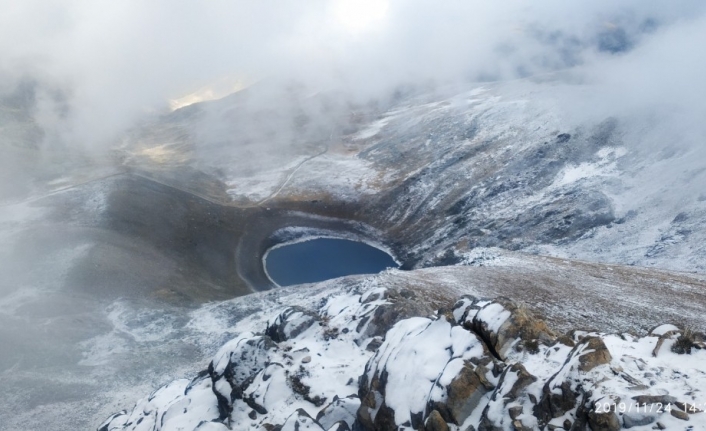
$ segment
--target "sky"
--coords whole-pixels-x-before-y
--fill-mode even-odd
[[[109,141],[140,118],[199,100],[218,97],[260,81],[283,89],[295,84],[312,92],[333,91],[357,101],[383,97],[401,86],[433,85],[519,79],[568,69],[593,91],[572,105],[577,116],[587,111],[601,117],[616,112],[636,112],[650,105],[670,106],[667,112],[682,112],[702,114],[706,89],[702,77],[706,60],[702,48],[706,39],[706,9],[702,1],[690,0],[664,2],[639,0],[570,2],[557,0],[489,2],[466,0],[310,0],[305,2],[290,0],[213,0],[202,2],[183,0],[125,1],[88,0],[0,0],[0,93],[11,92],[20,82],[38,82],[36,116],[49,135],[90,147]]]

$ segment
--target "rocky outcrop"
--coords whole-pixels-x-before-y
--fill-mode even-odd
[[[265,407],[257,402],[258,396],[258,384],[264,380],[268,380],[274,375],[278,374],[276,365],[270,363],[274,357],[274,351],[278,348],[271,338],[265,335],[261,336],[250,334],[246,334],[224,345],[209,366],[208,373],[212,381],[213,392],[218,401],[219,419],[227,421],[233,409],[233,401],[242,400],[256,412],[263,414],[267,412]]]
[[[327,297],[317,302],[315,307],[290,306],[274,313],[260,333],[245,330],[236,338],[222,346],[209,365],[199,376],[200,393],[210,404],[210,415],[203,414],[202,418],[212,424],[233,429],[252,426],[272,430],[280,430],[288,427],[346,431],[353,428],[361,403],[358,397],[358,379],[367,361],[382,343],[382,338],[395,324],[412,316],[435,314],[429,302],[421,301],[412,290],[375,288],[361,290],[356,286],[350,291]],[[150,431],[160,429],[152,407],[115,414],[101,426],[105,431],[121,429],[137,429],[138,421]],[[160,389],[159,394],[167,392],[174,398],[173,402],[160,397],[156,399],[161,409],[169,409],[171,404],[188,405],[197,383],[192,383],[186,391],[185,384],[173,391],[170,386]],[[188,409],[181,412],[187,420],[190,413]],[[293,405],[299,409],[293,414]]]
[[[275,342],[280,342],[295,338],[320,320],[319,316],[301,307],[289,307],[277,316],[272,324],[267,327],[264,334],[268,336]]]
[[[434,408],[441,412],[448,422],[459,425],[464,422],[482,403],[484,397],[496,387],[493,382],[498,369],[490,356],[486,356],[465,361],[460,371],[456,374],[448,385],[443,386],[435,398],[431,400],[429,408]]]
[[[253,428],[271,431],[295,430],[334,431],[386,431],[390,430],[457,431],[610,431],[659,424],[659,429],[671,429],[699,414],[694,391],[682,389],[706,382],[706,370],[676,371],[687,353],[677,353],[673,347],[682,336],[698,341],[698,337],[675,326],[662,325],[643,338],[627,334],[621,336],[575,330],[559,337],[527,308],[507,298],[483,299],[467,296],[435,312],[411,289],[358,285],[333,295],[310,299],[313,307],[291,306],[273,313],[261,333],[245,331],[218,351],[208,368],[191,381],[181,380],[168,384],[137,404],[133,410],[112,415],[99,430],[216,430]],[[697,342],[690,354],[706,360]],[[665,357],[672,359],[674,371],[665,370]],[[663,344],[656,359],[652,353],[660,339]],[[692,360],[688,367],[702,367]]]
[[[354,424],[356,416],[361,403],[357,396],[352,395],[344,398],[336,398],[319,412],[316,417],[316,421],[326,429],[333,427],[337,424],[343,423],[348,424]]]
[[[516,363],[505,368],[498,384],[482,414],[479,426],[479,431],[502,431],[513,426],[516,430],[530,430],[537,422],[535,418],[524,411],[531,411],[531,401],[526,391],[527,387],[538,380],[530,374],[521,363]]]
[[[435,407],[447,422],[462,423],[474,407],[462,405],[488,391],[480,383],[480,378],[475,374],[476,368],[469,360],[480,359],[488,363],[488,353],[482,341],[475,335],[443,317],[435,320],[417,317],[404,320],[395,325],[386,335],[385,341],[368,363],[361,379],[359,395],[361,400],[361,406],[358,412],[358,419],[365,428],[378,430],[405,427],[417,429],[423,426],[430,412],[429,406]],[[450,407],[447,403],[450,387],[468,396],[464,399],[458,397]],[[464,369],[464,375],[458,375]]]
[[[131,412],[123,411],[110,417],[99,427],[99,431],[128,430],[153,430],[184,429],[206,431],[227,431],[227,427],[218,420],[220,416],[218,403],[213,395],[211,379],[207,373],[202,372],[191,381],[183,379],[174,381],[160,388],[137,403]]]
[[[445,420],[437,410],[433,410],[429,415],[425,422],[424,431],[449,431],[449,427]]]
[[[384,300],[384,303],[376,305],[371,313],[363,317],[357,325],[357,330],[364,336],[384,336],[393,325],[401,320],[411,317],[420,316],[429,316],[434,314],[437,309],[434,305],[433,301],[421,298],[413,290],[407,289],[381,289],[361,297],[361,304],[368,304],[374,301]]]
[[[535,410],[541,426],[554,424],[559,425],[557,420],[564,422],[568,420],[572,424],[576,421],[587,422],[587,413],[579,414],[580,409],[590,398],[595,387],[600,379],[588,374],[598,366],[607,366],[612,358],[607,348],[599,336],[591,335],[585,337],[572,349],[563,365],[544,385],[542,389],[542,397]],[[567,415],[574,419],[566,419]]]
[[[506,298],[487,300],[466,296],[457,302],[450,312],[442,314],[437,320],[404,320],[391,329],[379,351],[369,362],[361,382],[359,424],[369,430],[414,429],[436,430],[455,429],[474,429],[480,431],[576,430],[613,431],[639,423],[656,420],[657,414],[628,413],[647,403],[676,406],[668,411],[674,419],[684,420],[696,412],[672,397],[647,395],[637,396],[630,402],[620,402],[628,398],[624,393],[651,389],[614,362],[608,343],[646,343],[649,339],[609,336],[597,333],[577,331],[558,337],[539,319],[523,307]],[[448,343],[442,336],[431,337],[425,333],[438,324],[447,331],[459,331],[454,322],[482,343],[483,349],[453,365],[459,359],[453,347],[442,347]],[[424,370],[426,386],[413,380],[406,366]],[[419,332],[408,332],[403,329],[414,322],[425,325]],[[646,361],[632,359],[638,370],[644,370]],[[674,344],[681,333],[677,327],[670,335]],[[410,363],[410,358],[423,359],[423,366]],[[427,397],[426,407],[422,409],[421,397]],[[456,337],[462,345],[468,335]],[[410,387],[419,388],[419,392],[409,393]],[[430,380],[435,384],[428,390]],[[662,422],[669,420],[662,415]]]
[[[464,297],[455,304],[450,313],[435,319],[410,319],[401,321],[386,334],[385,341],[368,363],[360,384],[361,407],[358,413],[358,421],[365,429],[380,430],[404,428],[417,429],[424,425],[427,429],[441,429],[440,418],[449,426],[462,426],[476,412],[482,411],[476,424],[478,430],[493,431],[536,429],[570,412],[574,415],[588,399],[582,389],[576,387],[576,381],[598,366],[609,364],[612,359],[609,352],[598,336],[583,336],[572,348],[560,343],[567,355],[562,368],[544,382],[530,373],[518,359],[520,355],[537,355],[540,349],[558,344],[553,333],[544,322],[532,316],[530,312],[506,298],[492,300]],[[582,424],[593,423],[596,427],[614,423],[614,417],[599,414],[592,408],[580,413]],[[418,388],[413,393],[409,387]]]
[[[293,413],[281,427],[280,431],[326,431],[326,429],[321,427],[321,425],[316,421],[303,409],[299,409]]]
[[[500,360],[504,360],[509,349],[513,347],[535,349],[538,342],[546,342],[554,340],[554,335],[543,321],[534,317],[525,307],[506,298],[497,298],[492,301],[466,296],[455,304],[453,314],[457,321],[466,328],[478,334],[486,343],[491,352]]]

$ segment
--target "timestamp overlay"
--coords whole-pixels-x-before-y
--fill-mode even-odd
[[[670,412],[674,410],[682,411],[688,413],[700,413],[706,411],[706,401],[700,402],[681,402],[677,401],[668,403],[658,402],[651,403],[621,402],[617,403],[613,402],[603,402],[599,401],[595,403],[595,408],[597,413],[609,412],[628,413],[657,413]]]

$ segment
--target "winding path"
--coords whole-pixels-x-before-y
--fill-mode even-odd
[[[281,183],[278,188],[265,198],[257,202],[249,204],[240,204],[218,200],[193,190],[187,190],[176,185],[161,181],[157,178],[142,174],[137,172],[124,169],[111,174],[102,176],[53,190],[39,196],[34,196],[24,200],[0,204],[0,208],[21,204],[32,203],[59,193],[70,190],[91,183],[122,175],[129,174],[190,194],[212,203],[224,206],[239,208],[254,208],[262,205],[276,197],[286,186],[303,165],[310,161],[327,153],[329,149],[329,145],[327,143],[321,151],[313,155],[307,157],[295,166]]]
[[[262,200],[251,206],[259,206],[263,204],[277,196],[293,177],[300,168],[306,163],[317,157],[321,156],[328,152],[329,148],[329,144],[326,144],[321,152],[314,155],[308,157],[303,160],[291,171],[276,191],[275,191],[267,197]]]

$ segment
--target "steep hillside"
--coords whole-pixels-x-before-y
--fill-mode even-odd
[[[592,90],[590,86],[566,82],[566,77],[557,76],[543,81],[521,81],[464,88],[456,87],[392,99],[376,105],[355,106],[336,103],[336,95],[314,95],[266,109],[248,101],[249,94],[237,94],[217,102],[185,108],[138,131],[124,148],[126,164],[168,184],[213,197],[225,205],[295,208],[308,212],[360,220],[380,230],[408,268],[454,262],[449,250],[491,246],[584,259],[700,272],[706,268],[703,222],[706,218],[706,199],[702,191],[706,173],[700,147],[690,146],[684,137],[660,133],[660,120],[648,116],[602,117],[597,113],[578,117],[564,112],[569,99]],[[320,110],[330,106],[322,121]]]

